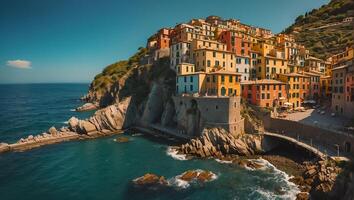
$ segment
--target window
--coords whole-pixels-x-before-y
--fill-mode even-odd
[[[231,96],[233,92],[232,88],[229,88],[228,91],[228,95]]]
[[[215,66],[219,66],[219,61],[215,61]]]
[[[207,60],[207,67],[211,67],[209,66],[211,65],[210,60]]]
[[[190,91],[193,91],[193,85],[190,85]]]
[[[207,76],[206,81],[209,82],[210,82],[210,78],[211,77]]]
[[[233,82],[233,78],[231,74],[229,77],[229,82],[232,83]]]
[[[187,78],[188,77],[184,76],[184,82],[187,82]]]
[[[241,64],[241,58],[236,58],[236,62],[237,64]]]
[[[262,99],[265,99],[265,95],[266,94],[262,93]]]
[[[216,52],[213,52],[213,57],[216,57]]]
[[[213,82],[215,83],[216,81],[216,76],[214,74],[212,77]]]
[[[223,75],[221,75],[221,82],[224,83],[225,81],[225,76]]]
[[[267,93],[267,99],[270,99],[270,93]]]
[[[193,82],[193,76],[190,77],[190,82]]]

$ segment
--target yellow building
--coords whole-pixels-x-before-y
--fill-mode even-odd
[[[308,76],[296,73],[289,73],[285,74],[279,74],[277,79],[287,84],[287,94],[288,102],[293,105],[291,106],[294,108],[301,106],[301,104],[307,97],[309,93],[310,85],[310,77]]]
[[[257,43],[253,43],[252,47],[252,51],[258,52],[259,54],[257,61],[258,65],[258,69],[256,69],[257,78],[260,79],[273,79],[277,78],[276,74],[280,74],[287,73],[287,69],[288,63],[286,59],[285,54],[284,52],[280,50],[275,48],[275,41],[271,39],[266,39],[268,40],[262,40]]]
[[[322,98],[330,98],[332,93],[332,77],[330,76],[321,76],[320,79],[320,93]]]
[[[240,84],[241,78],[241,74],[237,73],[233,73],[224,71],[219,71],[213,72],[208,73],[204,72],[200,72],[181,74],[177,76],[176,83],[176,94],[198,94],[204,96],[239,96],[241,93],[241,88]]]
[[[202,48],[204,49],[198,49],[194,50],[192,57],[194,61],[195,65],[195,70],[198,71],[211,72],[220,70],[224,70],[230,72],[234,72],[237,70],[235,69],[236,63],[235,65],[236,60],[234,55],[230,52],[226,51],[214,50],[206,48]]]
[[[241,74],[237,73],[233,73],[224,71],[217,71],[215,72],[207,73],[202,88],[202,93],[204,93],[208,95],[225,96],[239,96],[241,93],[241,88],[240,84],[241,78]]]
[[[265,57],[261,58],[261,70],[258,70],[258,78],[263,79],[273,79],[277,78],[277,74],[280,74],[287,73],[287,60],[283,58],[276,57],[270,56],[263,56]]]

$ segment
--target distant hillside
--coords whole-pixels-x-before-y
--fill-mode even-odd
[[[354,44],[354,19],[350,22],[345,22],[345,20],[350,20],[350,17],[354,17],[354,0],[333,0],[328,4],[323,6],[318,9],[314,9],[310,12],[297,17],[294,24],[287,28],[284,32],[294,34],[296,40],[306,46],[314,56],[324,58],[332,54],[342,51],[346,46]]]

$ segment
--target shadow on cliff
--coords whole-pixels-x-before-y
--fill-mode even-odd
[[[175,79],[176,75],[174,71],[170,69],[169,65],[170,61],[168,57],[165,57],[160,59],[155,63],[151,65],[142,65],[137,67],[132,70],[130,75],[126,78],[122,88],[120,88],[117,98],[118,98],[118,102],[127,97],[131,96],[131,100],[126,116],[126,120],[124,128],[128,128],[135,124],[139,123],[144,114],[149,107],[147,105],[151,96],[152,89],[156,86],[162,88],[158,95],[161,97],[161,102],[162,109],[159,110],[155,115],[159,116],[160,121],[163,111],[163,109],[167,102],[169,102],[174,91],[175,85]],[[156,105],[158,102],[151,102]]]

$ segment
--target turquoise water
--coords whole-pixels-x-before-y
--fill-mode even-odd
[[[151,199],[293,199],[296,188],[288,183],[286,175],[267,163],[266,167],[261,170],[252,171],[228,164],[219,163],[214,160],[178,160],[167,154],[170,142],[138,134],[124,134],[131,140],[126,143],[117,143],[112,140],[118,136],[80,141],[74,141],[51,145],[24,152],[0,154],[0,199],[76,199],[142,199],[146,200]],[[73,114],[83,118],[88,116],[92,113],[77,113],[69,111],[81,103],[76,99],[87,91],[87,84],[53,84],[51,85],[0,85],[0,92],[8,95],[0,97],[0,102],[2,113],[0,117],[0,141],[13,141],[28,134],[42,132],[52,125],[59,127]],[[178,186],[175,184],[165,190],[152,190],[133,187],[132,180],[149,172],[164,176],[171,182],[178,175],[190,169],[198,169],[209,170],[216,174],[217,178],[213,181],[202,184],[194,184]]]

